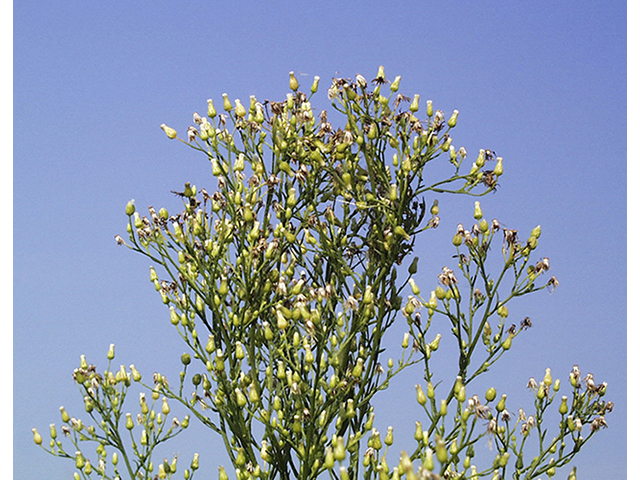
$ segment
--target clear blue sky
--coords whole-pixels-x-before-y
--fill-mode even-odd
[[[133,197],[141,210],[150,204],[178,209],[179,203],[169,192],[189,181],[200,186],[213,185],[207,161],[177,143],[168,141],[158,126],[164,122],[184,132],[194,111],[205,111],[207,100],[228,91],[230,98],[282,99],[288,90],[288,71],[295,70],[305,89],[317,74],[326,90],[333,76],[374,78],[378,65],[385,65],[388,76],[403,75],[402,92],[430,99],[443,111],[460,110],[455,142],[471,152],[488,147],[505,157],[505,172],[499,192],[482,201],[484,213],[524,232],[541,223],[540,255],[548,256],[561,285],[553,295],[541,293],[512,313],[533,318],[534,327],[515,344],[507,362],[490,374],[493,383],[515,400],[527,398],[526,381],[531,375],[540,378],[547,366],[564,381],[574,363],[609,384],[608,394],[615,405],[607,430],[600,432],[577,460],[579,479],[626,478],[626,3],[622,1],[487,1],[227,2],[110,2],[55,2],[23,0],[14,5],[14,479],[72,478],[73,465],[40,452],[32,443],[31,427],[47,432],[49,423],[58,422],[60,404],[81,415],[84,408],[69,376],[83,354],[102,369],[109,343],[117,344],[116,363],[136,364],[143,373],[176,372],[181,347],[148,280],[148,262],[114,243],[114,234],[125,232],[124,204]],[[474,199],[441,199],[442,225],[421,246],[420,284],[431,290],[441,267],[451,261],[449,242],[456,224],[470,219]],[[400,416],[397,397],[411,394],[416,379],[407,378],[408,390],[399,387],[379,405],[382,431],[390,423],[411,433],[414,419]],[[223,457],[212,448],[196,448],[197,431],[185,440],[184,459],[198,449],[204,469],[197,478],[211,478]]]

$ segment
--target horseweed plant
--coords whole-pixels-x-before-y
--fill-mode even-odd
[[[318,76],[306,95],[292,72],[285,102],[259,102],[252,96],[248,107],[224,94],[221,113],[209,99],[206,116],[195,114],[183,140],[172,127],[161,125],[166,135],[206,155],[218,186],[211,194],[188,183],[177,194],[184,199],[184,210],[176,215],[149,206],[149,216],[139,214],[133,201],[126,205],[128,241],[117,235],[117,241],[153,261],[149,277],[168,312],[169,320],[189,350],[181,359],[183,367],[175,389],[159,373],[146,385],[134,367],[100,375],[83,360],[74,375],[94,425],[89,426],[63,412],[63,431],[77,452],[66,453],[53,425],[49,453],[76,460],[76,478],[169,478],[176,470],[176,459],[152,466],[152,449],[188,426],[188,419],[168,421],[169,401],[183,405],[190,414],[221,437],[238,479],[314,479],[324,474],[333,479],[502,478],[533,479],[567,464],[604,422],[613,405],[603,399],[607,384],[596,384],[591,373],[582,378],[577,366],[570,372],[571,397],[556,398],[561,384],[548,370],[540,381],[530,380],[534,406],[530,416],[520,409],[517,417],[506,408],[506,396],[491,388],[481,395],[471,394],[472,382],[510,349],[517,336],[532,325],[530,318],[508,325],[508,304],[515,298],[559,285],[555,277],[544,280],[550,260],[533,258],[541,232],[538,225],[523,242],[515,230],[503,228],[497,220],[487,220],[476,200],[470,229],[459,224],[453,236],[456,270],[444,266],[436,287],[423,297],[415,280],[419,258],[410,258],[418,234],[439,225],[438,199],[428,206],[423,196],[449,193],[481,196],[495,190],[503,169],[503,159],[490,150],[480,150],[476,160],[465,162],[467,150],[453,146],[452,134],[459,112],[447,116],[416,95],[411,98],[398,93],[400,77],[388,83],[382,66],[369,86],[365,78],[334,79],[327,93],[336,116],[343,118],[344,126],[334,129],[325,110],[317,116],[309,101],[318,90]],[[416,400],[424,413],[398,461],[387,457],[394,440],[391,426],[384,436],[374,426],[373,399],[403,370],[418,363],[424,370],[424,382],[416,385]],[[429,329],[436,314],[448,319],[457,345],[457,376],[447,382],[433,373],[431,359],[438,350],[441,335]],[[405,318],[408,326],[398,358],[382,359],[384,336],[397,318]],[[159,411],[141,395],[137,426],[122,408],[131,379],[147,388]],[[476,444],[483,439],[492,445],[496,459],[479,468],[474,460]],[[450,176],[438,180],[427,170],[435,163],[450,163]],[[84,441],[97,443],[98,461],[94,466],[80,449]],[[490,254],[502,257],[500,271],[492,275],[487,268]],[[113,475],[106,473],[107,449],[113,452]],[[559,422],[544,416],[553,403],[560,416]],[[197,453],[183,478],[191,478],[198,465]],[[42,445],[42,436],[34,429],[34,441]],[[226,480],[228,475],[221,466],[218,478]]]

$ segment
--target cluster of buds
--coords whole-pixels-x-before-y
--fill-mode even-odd
[[[134,476],[144,471],[150,472],[154,469],[150,454],[157,445],[178,434],[188,426],[189,420],[187,416],[182,422],[175,418],[169,420],[170,409],[167,398],[161,398],[159,411],[154,409],[155,402],[159,397],[156,389],[152,393],[153,402],[148,404],[145,393],[140,394],[140,409],[135,422],[131,413],[123,411],[126,396],[132,380],[140,382],[142,377],[133,364],[128,372],[123,365],[115,372],[108,368],[102,375],[96,372],[96,367],[87,363],[86,358],[82,354],[80,365],[73,373],[74,380],[78,383],[83,394],[86,410],[92,417],[93,422],[85,423],[79,418],[71,417],[64,407],[60,407],[63,437],[59,437],[55,423],[50,425],[50,437],[49,448],[45,450],[52,455],[73,460],[79,473],[74,474],[74,478],[86,478],[95,473],[104,477],[110,474],[107,470],[109,450],[111,452],[111,463],[114,477],[119,478],[119,459],[125,457],[128,471]],[[121,436],[118,423],[123,419],[125,430],[131,432],[139,425],[141,430],[138,442],[133,439],[130,448]],[[170,478],[176,471],[177,456],[170,463],[165,459],[158,467],[158,478]],[[80,442],[91,442],[97,445],[96,451],[97,459],[94,463],[82,450]],[[42,436],[33,428],[34,442],[44,448]],[[115,357],[115,348],[112,343],[107,354],[109,365]],[[72,445],[74,453],[68,452],[63,443],[63,438]],[[130,470],[136,457],[137,471]]]

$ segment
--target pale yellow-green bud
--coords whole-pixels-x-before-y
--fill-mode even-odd
[[[289,73],[289,85],[290,89],[294,91],[294,92],[298,90],[299,86],[299,84],[295,76],[293,71],[292,71],[290,72]]]
[[[447,123],[450,128],[452,128],[456,126],[458,114],[459,114],[458,110],[454,110],[450,118]]]
[[[410,111],[414,113],[418,111],[419,107],[419,99],[420,95],[419,94],[415,94],[413,99],[409,107]]]
[[[333,455],[335,459],[339,461],[343,461],[346,457],[346,450],[344,445],[344,441],[343,437],[337,437],[336,439],[336,443],[333,449]]]
[[[503,174],[503,158],[501,157],[497,157],[496,161],[496,165],[493,171],[493,173],[497,176],[499,176]]]
[[[213,103],[213,101],[212,99],[208,99],[207,102],[208,106],[207,113],[208,116],[213,119],[216,115],[217,113]]]
[[[236,172],[240,172],[244,171],[245,167],[245,156],[243,153],[239,153],[236,158],[236,161],[234,162],[233,171]]]
[[[480,206],[480,202],[478,201],[475,202],[474,211],[474,217],[476,220],[480,220],[483,216],[483,214]]]
[[[404,349],[408,348],[409,342],[409,333],[404,332],[402,343],[402,348]]]
[[[37,445],[41,445],[43,440],[41,435],[39,433],[36,428],[32,428],[33,436],[34,443]]]
[[[170,412],[170,408],[168,404],[168,402],[166,398],[164,398],[163,397],[161,410],[164,415],[168,415]]]
[[[334,467],[335,463],[335,459],[332,447],[328,447],[325,452],[324,467],[328,469],[332,469]]]
[[[246,110],[244,106],[241,103],[239,99],[235,99],[235,112],[236,117],[241,118],[243,118],[246,114]]]
[[[507,394],[503,394],[500,400],[496,406],[496,410],[499,412],[501,412],[505,409],[506,403]]]
[[[193,470],[197,470],[199,467],[199,455],[198,453],[194,453],[194,455],[193,459],[191,463],[191,469]]]
[[[134,423],[133,421],[130,413],[126,413],[126,421],[125,425],[128,430],[132,430],[134,427]]]
[[[229,478],[223,466],[219,466],[219,480],[229,480]]]
[[[126,215],[128,216],[132,216],[135,212],[135,207],[134,200],[130,200],[126,205],[125,210]]]
[[[486,400],[490,402],[494,400],[496,398],[497,392],[496,394],[496,389],[493,387],[491,387],[486,391],[485,396]]]
[[[67,423],[70,421],[70,417],[67,412],[65,408],[62,406],[61,405],[60,409],[62,421],[65,423]]]
[[[561,399],[561,404],[559,408],[559,412],[563,415],[564,415],[569,412],[568,411],[567,398],[568,397],[564,396]]]
[[[311,93],[315,93],[317,92],[320,78],[319,76],[315,76],[310,90],[311,90]]]
[[[439,412],[440,416],[446,416],[448,407],[446,399],[442,399],[440,404],[440,408]]]
[[[437,307],[437,296],[435,290],[430,292],[430,298],[428,302],[427,301],[427,306],[432,309],[438,308]]]
[[[385,444],[389,446],[393,444],[394,439],[393,438],[393,427],[391,426],[389,426],[387,430],[387,433],[384,440]]]
[[[390,90],[393,92],[395,92],[399,89],[399,85],[401,78],[401,76],[396,76],[394,80],[390,86]]]
[[[448,457],[448,453],[445,444],[444,440],[439,436],[436,436],[436,442],[435,446],[436,452],[436,457],[440,463],[444,463],[447,461]]]
[[[427,116],[429,117],[433,116],[434,111],[433,110],[433,104],[432,100],[428,100],[427,103]]]
[[[79,451],[77,451],[75,452],[76,468],[81,469],[85,466],[85,459],[81,452]]]
[[[161,124],[160,128],[163,130],[169,139],[175,139],[177,136],[177,131],[172,128],[164,124]]]
[[[230,112],[233,108],[233,106],[231,102],[228,97],[227,93],[223,93],[222,95],[223,99],[223,107],[225,111]]]
[[[543,379],[543,383],[547,386],[551,386],[552,382],[553,384],[553,379],[551,375],[551,371],[550,368],[546,368],[545,375]]]
[[[426,456],[424,461],[423,464],[424,468],[431,472],[434,468],[433,454],[433,450],[431,448],[427,448],[426,452]]]
[[[413,295],[420,295],[420,290],[415,281],[413,278],[410,278],[409,281]]]
[[[239,388],[235,389],[236,400],[237,406],[241,408],[243,407],[247,404],[247,400],[245,396]]]

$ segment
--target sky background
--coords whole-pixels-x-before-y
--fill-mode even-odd
[[[541,223],[542,233],[537,253],[548,258],[561,286],[551,295],[543,291],[509,307],[515,320],[529,315],[535,326],[517,339],[509,356],[482,381],[509,395],[512,409],[532,407],[531,393],[524,388],[530,376],[540,379],[547,367],[566,384],[572,364],[608,383],[607,397],[616,404],[607,428],[586,445],[576,462],[580,479],[626,478],[626,314],[626,194],[626,3],[622,1],[454,2],[417,1],[293,2],[186,2],[51,2],[23,0],[14,4],[13,325],[13,427],[14,479],[72,478],[73,464],[47,455],[33,445],[31,427],[47,434],[49,423],[59,423],[59,406],[80,417],[84,407],[70,377],[82,353],[102,371],[109,343],[116,343],[116,365],[134,363],[145,376],[159,370],[175,378],[183,349],[148,278],[149,262],[115,243],[114,234],[125,232],[124,204],[133,197],[141,211],[152,205],[179,212],[181,203],[168,191],[181,189],[185,182],[215,190],[207,160],[177,142],[170,142],[158,126],[163,122],[184,133],[195,110],[205,114],[208,97],[220,104],[223,91],[248,103],[249,96],[278,101],[288,93],[288,71],[295,71],[303,89],[308,90],[314,75],[321,76],[320,89],[325,92],[334,76],[373,78],[382,64],[389,78],[402,74],[401,91],[410,96],[417,93],[446,113],[460,111],[453,142],[473,153],[488,147],[504,157],[505,172],[497,194],[481,199],[484,214],[524,233]],[[425,291],[434,288],[443,265],[452,266],[450,241],[457,223],[472,223],[473,199],[441,197],[441,226],[421,239],[419,283]],[[418,413],[411,406],[420,372],[414,369],[394,391],[385,392],[377,407],[377,429],[394,424],[398,440],[404,431],[410,440]],[[183,463],[199,450],[202,468],[197,478],[213,478],[225,455],[196,427],[175,441]],[[393,335],[402,337],[402,320]],[[138,408],[135,394],[130,409]]]

